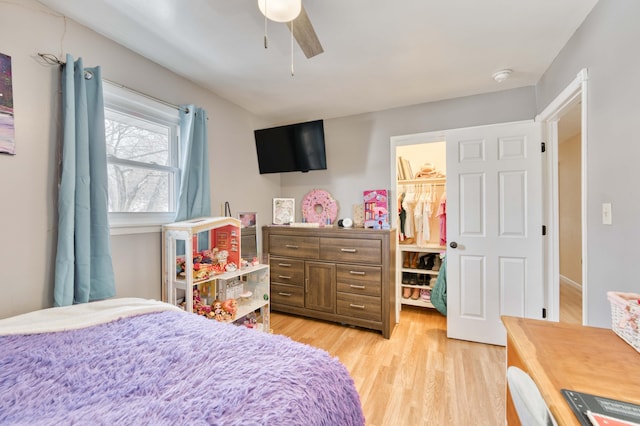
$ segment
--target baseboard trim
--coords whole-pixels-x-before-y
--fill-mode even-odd
[[[560,275],[560,280],[565,282],[565,283],[569,284],[579,290],[582,290],[582,284],[574,281],[561,274]]]

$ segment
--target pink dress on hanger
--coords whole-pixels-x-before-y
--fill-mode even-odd
[[[440,200],[439,208],[437,214],[440,220],[440,245],[446,245],[446,191],[442,196]]]

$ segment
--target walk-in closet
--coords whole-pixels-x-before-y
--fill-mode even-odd
[[[395,225],[398,231],[397,252],[397,286],[400,290],[399,299],[401,304],[427,308],[446,309],[446,264],[445,260],[446,246],[446,143],[442,141],[396,146],[396,176],[397,214]]]

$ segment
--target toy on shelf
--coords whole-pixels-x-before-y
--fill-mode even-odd
[[[227,299],[222,303],[222,307],[224,311],[227,315],[228,320],[235,320],[236,316],[238,303],[237,303],[236,299]]]
[[[388,202],[389,190],[366,190],[363,195],[364,201],[364,228],[383,229],[390,229],[390,226],[388,210],[389,209]]]

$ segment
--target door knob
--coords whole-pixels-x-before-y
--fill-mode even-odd
[[[454,249],[458,247],[456,246],[458,246],[456,242],[451,242],[449,245],[450,247]]]

